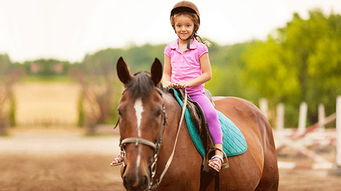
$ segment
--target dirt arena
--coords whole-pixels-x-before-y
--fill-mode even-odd
[[[124,191],[119,174],[119,168],[109,167],[112,157],[112,153],[118,152],[118,137],[110,136],[85,137],[80,129],[64,130],[59,129],[55,130],[48,129],[32,130],[20,129],[11,132],[11,137],[0,137],[0,191],[67,191],[71,190],[84,191]],[[341,177],[329,176],[327,171],[322,170],[318,171],[310,170],[280,170],[280,191],[334,191],[341,190]]]

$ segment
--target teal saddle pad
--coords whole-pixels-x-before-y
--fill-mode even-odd
[[[218,116],[222,131],[223,135],[223,149],[227,156],[234,156],[242,154],[247,150],[247,144],[245,139],[242,133],[241,132],[234,123],[223,114],[217,110],[216,111],[218,115]],[[188,109],[186,107],[185,115],[185,119],[189,133],[195,146],[202,157],[204,157],[206,153],[201,139],[198,130],[192,121],[190,113]],[[180,98],[178,93],[174,88],[174,94],[176,99],[182,108],[183,102]]]

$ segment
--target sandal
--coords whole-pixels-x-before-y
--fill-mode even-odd
[[[124,156],[125,154],[122,150],[118,155],[118,156],[114,158],[112,162],[109,164],[112,166],[118,166],[122,164],[124,160]]]
[[[223,150],[220,149],[215,147],[216,148],[210,148],[206,156],[208,159],[209,154],[214,151],[217,150],[221,151],[224,154],[222,155],[215,155],[209,160],[207,165],[213,169],[218,172],[222,169],[225,168],[229,168],[229,162],[228,158],[226,154]]]
[[[219,172],[222,167],[222,165],[224,161],[223,162],[223,157],[220,155],[214,155],[208,162],[208,166],[215,170],[215,171]]]

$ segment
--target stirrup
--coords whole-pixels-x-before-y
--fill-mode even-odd
[[[210,154],[213,150],[215,152],[217,150],[221,151],[223,154],[223,156],[218,155],[214,155],[211,159],[208,160],[208,162],[216,156],[220,158],[218,159],[222,159],[221,161],[222,165],[221,163],[221,169],[225,168],[229,168],[229,162],[228,158],[226,154],[222,149],[215,147],[214,148],[210,148],[208,152],[207,151],[207,156],[209,156],[209,152]]]

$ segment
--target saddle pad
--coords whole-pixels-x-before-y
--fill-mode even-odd
[[[247,149],[247,144],[245,139],[243,135],[237,126],[228,118],[222,113],[220,111],[216,110],[217,114],[218,114],[219,120],[223,134],[223,149],[227,156],[233,156],[243,154]]]
[[[241,132],[234,123],[223,114],[220,112],[216,110],[217,113],[219,118],[219,122],[220,122],[223,134],[223,149],[227,156],[234,156],[239,155],[243,153],[247,150],[247,144],[245,139],[242,133]],[[185,115],[185,119],[189,133],[194,144],[201,156],[204,157],[205,155],[205,149],[204,147],[198,131],[193,122],[192,121],[190,113],[186,107]],[[174,91],[174,94],[176,99],[182,108],[184,102],[180,99],[178,91]]]

